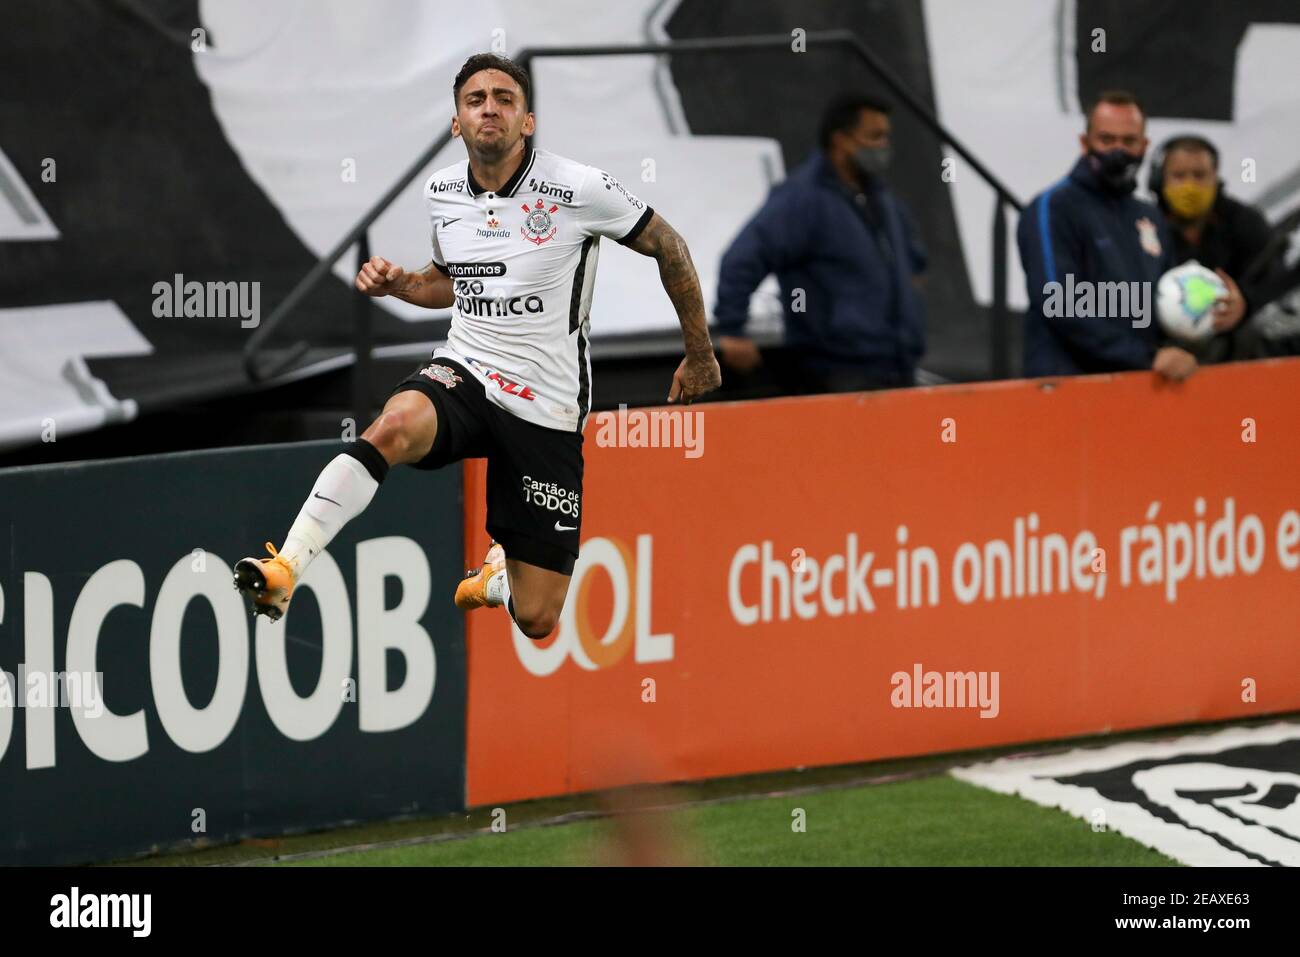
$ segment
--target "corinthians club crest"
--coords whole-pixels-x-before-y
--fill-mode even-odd
[[[441,384],[446,388],[454,388],[456,384],[464,380],[448,366],[435,363],[421,370],[421,374]]]
[[[1135,222],[1139,237],[1140,244],[1143,251],[1154,257],[1158,257],[1163,252],[1156,224],[1147,217],[1143,217]]]
[[[558,211],[558,206],[552,204],[548,209],[543,201],[539,198],[533,206],[522,204],[522,208],[526,214],[525,220],[521,229],[521,234],[524,239],[540,246],[554,237],[558,228],[553,222],[552,214]]]

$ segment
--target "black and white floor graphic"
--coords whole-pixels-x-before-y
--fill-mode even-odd
[[[1043,756],[1009,757],[952,771],[957,778],[1001,793],[1014,794],[1043,805],[1059,808],[1100,828],[1116,831],[1185,864],[1201,866],[1300,866],[1300,723],[1282,723],[1250,728],[1240,727],[1160,741],[1134,741]]]

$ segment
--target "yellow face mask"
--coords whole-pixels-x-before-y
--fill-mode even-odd
[[[1163,195],[1170,208],[1177,216],[1187,219],[1195,219],[1201,216],[1211,208],[1216,198],[1217,186],[1213,185],[1207,186],[1192,182],[1186,182],[1175,185],[1166,185],[1163,189]]]

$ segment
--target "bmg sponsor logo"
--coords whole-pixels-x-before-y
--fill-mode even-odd
[[[587,672],[611,668],[631,653],[638,664],[671,661],[674,653],[674,636],[670,633],[655,634],[651,621],[653,543],[651,534],[637,535],[634,554],[622,540],[610,537],[596,537],[583,542],[570,584],[570,591],[559,620],[556,637],[549,646],[543,646],[529,638],[512,625],[513,645],[524,669],[537,677],[552,675],[570,658]],[[607,617],[597,614],[592,590],[601,577],[607,580],[612,591],[612,606]]]
[[[606,172],[601,171],[601,177],[607,190],[613,189],[621,193],[628,202],[635,208],[640,209],[644,209],[644,203],[627,190],[618,180]]]
[[[545,196],[564,203],[572,203],[575,191],[571,186],[530,178],[528,186],[529,190],[541,196]]]
[[[466,180],[462,178],[463,179],[431,183],[428,188],[429,193],[437,193],[457,191],[463,191],[466,187]]]

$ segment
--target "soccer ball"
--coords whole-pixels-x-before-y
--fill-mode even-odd
[[[1156,310],[1160,323],[1167,333],[1173,337],[1188,342],[1198,342],[1209,338],[1216,333],[1212,326],[1214,302],[1227,293],[1227,287],[1217,274],[1193,259],[1166,272],[1158,279]]]

